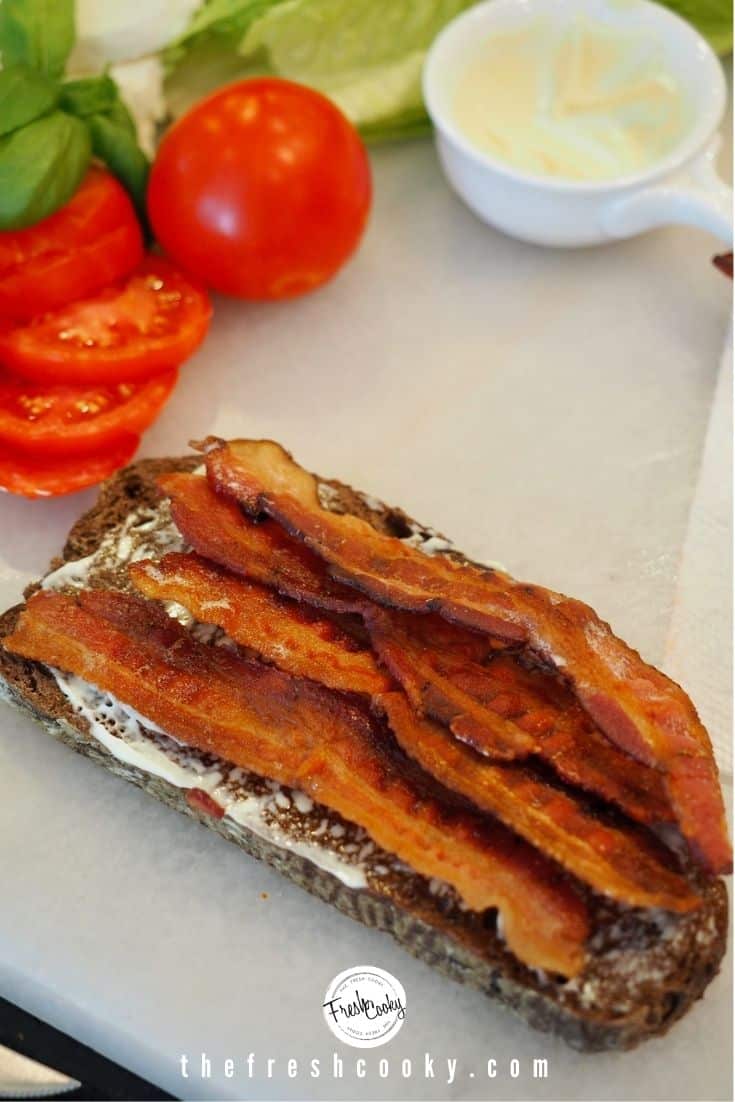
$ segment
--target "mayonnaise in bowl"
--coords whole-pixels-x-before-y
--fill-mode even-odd
[[[458,128],[474,146],[524,172],[578,180],[602,180],[635,173],[666,156],[676,147],[692,122],[692,107],[655,37],[643,32],[623,32],[580,13],[562,22],[541,15],[520,28],[493,34],[480,43],[456,81],[451,112]]]

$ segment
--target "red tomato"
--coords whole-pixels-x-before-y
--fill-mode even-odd
[[[0,316],[26,320],[90,294],[130,273],[143,259],[142,234],[133,206],[124,189],[110,173],[98,168],[92,168],[71,200],[60,210],[30,228],[15,232],[0,233]]]
[[[172,265],[156,256],[149,256],[127,280],[104,290],[95,297],[83,300],[42,316],[25,326],[7,327],[0,334],[0,364],[24,378],[46,383],[111,384],[148,378],[185,361],[199,345],[207,331],[211,315],[211,305],[205,292],[187,279]]]
[[[369,163],[358,133],[336,107],[320,93],[286,80],[263,78],[234,83],[206,99],[178,121],[164,137],[151,173],[148,194],[148,211],[155,234],[165,250],[187,270],[218,291],[250,299],[280,299],[308,292],[332,277],[355,249],[365,226],[372,194]]]
[[[120,440],[114,448],[92,453],[88,455],[48,458],[28,456],[20,456],[12,449],[0,445],[0,490],[32,498],[55,496],[72,493],[98,483],[129,462],[138,447],[139,436],[130,435]]]
[[[0,447],[7,446],[24,453],[39,455],[63,455],[87,453],[108,448],[130,434],[140,434],[155,420],[170,395],[178,376],[177,369],[143,382],[85,386],[36,384],[7,375],[0,375]]]

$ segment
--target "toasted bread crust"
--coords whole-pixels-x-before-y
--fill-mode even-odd
[[[726,890],[721,880],[709,879],[698,885],[705,903],[696,913],[677,921],[676,936],[662,939],[639,912],[606,914],[602,907],[596,948],[593,940],[590,967],[572,988],[542,981],[510,955],[492,928],[484,929],[472,918],[448,914],[421,886],[416,876],[416,891],[376,893],[373,889],[355,889],[293,852],[273,845],[226,817],[218,819],[191,806],[183,790],[120,761],[91,737],[85,721],[75,714],[46,668],[0,651],[0,696],[33,716],[54,737],[207,826],[269,864],[314,895],[366,925],[385,930],[415,956],[454,979],[472,985],[500,1000],[536,1029],[558,1035],[576,1049],[587,1051],[627,1049],[667,1030],[698,999],[717,972],[725,949],[728,918]],[[165,471],[194,469],[201,459],[191,455],[182,459],[144,460],[121,471],[103,486],[97,502],[71,529],[62,555],[52,566],[92,554],[107,531],[123,523],[133,509],[154,505],[158,498],[154,479]],[[417,526],[403,511],[370,505],[352,489],[333,481],[330,507],[359,514],[383,531],[403,535]],[[632,1000],[624,998],[628,986],[616,967],[617,953],[625,954],[625,964],[651,976]],[[13,608],[0,617],[0,640],[9,634],[21,608]]]

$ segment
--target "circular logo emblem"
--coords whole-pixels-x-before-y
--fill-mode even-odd
[[[406,1007],[406,996],[402,984],[390,973],[375,966],[357,966],[339,973],[329,985],[324,998],[323,1009],[325,1020],[331,1031],[342,1041],[354,1047],[369,1048],[380,1046],[391,1040],[399,1031],[405,1019]]]

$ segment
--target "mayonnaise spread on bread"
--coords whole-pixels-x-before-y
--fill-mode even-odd
[[[624,31],[579,15],[571,19],[538,17],[516,30],[495,34],[478,44],[476,52],[457,82],[453,105],[454,122],[476,148],[523,172],[570,180],[604,180],[637,173],[667,156],[677,145],[692,121],[692,111],[680,84],[667,65],[661,45],[653,36],[636,28]]]

